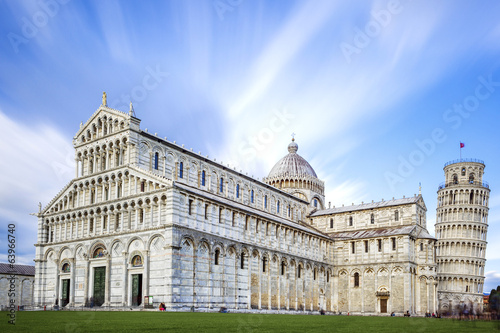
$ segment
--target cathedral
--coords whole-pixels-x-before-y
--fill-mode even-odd
[[[131,106],[129,113],[109,108],[104,93],[102,104],[73,137],[76,164],[75,177],[44,207],[39,209],[35,265],[34,303],[38,306],[55,305],[68,308],[86,306],[102,307],[155,308],[162,302],[171,311],[210,311],[225,307],[233,311],[275,311],[295,313],[324,310],[329,312],[369,315],[403,314],[422,315],[428,312],[448,312],[467,307],[472,311],[482,312],[489,187],[482,179],[485,165],[483,161],[462,159],[445,165],[445,182],[439,186],[435,237],[427,232],[426,207],[422,195],[336,207],[326,205],[324,193],[325,185],[308,162],[298,154],[298,145],[294,140],[287,146],[288,152],[261,181],[141,128]]]

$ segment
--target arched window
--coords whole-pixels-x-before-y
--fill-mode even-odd
[[[214,263],[215,265],[219,265],[219,260],[220,250],[218,249],[215,250],[214,259]]]
[[[284,275],[286,270],[286,266],[285,262],[282,262],[281,265],[281,275]]]
[[[180,162],[179,167],[179,178],[183,178],[183,162]]]
[[[474,183],[474,175],[472,172],[469,176],[469,183],[472,184]]]
[[[462,168],[461,173],[462,176],[465,176],[466,174],[466,169],[464,168]]]
[[[330,221],[330,228],[333,228],[333,224],[334,224],[333,218],[331,218]]]
[[[349,216],[349,226],[353,226],[353,217],[351,216]]]
[[[316,280],[317,271],[316,268],[314,268],[313,273],[313,280]]]
[[[265,195],[264,198],[264,208],[267,209],[267,195]]]
[[[254,190],[251,190],[251,203],[254,203]]]
[[[298,267],[297,276],[299,278],[301,278],[301,274],[302,266],[299,265]]]
[[[236,187],[236,198],[239,198],[239,184],[237,184]]]
[[[317,199],[314,199],[313,203],[315,208],[317,208],[318,204],[318,203]]]
[[[291,208],[289,204],[288,207],[287,212],[289,218],[291,215]]]
[[[263,258],[262,267],[262,272],[264,272],[265,273],[267,269],[267,257],[265,257]]]
[[[206,175],[204,169],[201,174],[201,185],[204,186],[205,186],[205,179]]]
[[[71,268],[69,264],[70,263],[64,263],[62,267],[62,272],[65,273],[69,273],[71,272]]]
[[[224,180],[221,176],[220,181],[220,190],[219,188],[220,193],[223,193],[224,187]]]
[[[143,265],[142,257],[140,255],[136,255],[132,258],[131,263],[133,267],[142,267]]]
[[[158,170],[158,164],[159,156],[158,152],[156,152],[154,158],[154,169],[157,170]]]
[[[370,221],[372,225],[373,224],[375,223],[375,217],[373,213],[372,213],[370,217]]]
[[[453,184],[458,184],[458,177],[455,173],[453,176]]]
[[[397,209],[394,214],[395,221],[399,221],[399,212]]]
[[[354,274],[354,287],[359,287],[359,273],[357,272],[355,273]]]
[[[277,204],[276,208],[277,206],[277,212],[279,215],[280,211],[280,202],[278,199]]]

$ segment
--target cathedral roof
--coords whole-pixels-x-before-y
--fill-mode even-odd
[[[297,154],[298,146],[296,142],[292,138],[292,142],[288,145],[288,149],[289,153],[277,162],[270,172],[267,178],[284,177],[307,176],[311,176],[317,179],[317,176],[314,170],[308,162],[303,158]]]
[[[426,229],[416,225],[406,225],[402,226],[383,228],[375,228],[362,230],[358,230],[346,232],[336,232],[327,234],[335,240],[361,239],[366,238],[370,238],[391,236],[413,234],[416,238],[421,239],[431,239],[435,240],[435,237],[429,234]]]
[[[326,215],[348,212],[358,211],[362,210],[378,208],[396,206],[408,204],[418,203],[421,198],[421,195],[416,196],[407,198],[395,199],[384,201],[368,203],[365,203],[357,205],[346,206],[330,208],[330,209],[319,210],[313,213],[311,217]]]
[[[35,266],[14,264],[13,265],[6,263],[0,263],[0,274],[10,274],[17,275],[34,276],[35,274]]]

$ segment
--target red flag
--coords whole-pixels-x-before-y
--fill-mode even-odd
[[[460,148],[464,148],[465,144],[461,142],[460,143]]]

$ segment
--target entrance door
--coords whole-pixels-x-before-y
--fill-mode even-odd
[[[387,313],[387,299],[380,299],[380,312],[383,313]]]
[[[66,306],[69,302],[70,294],[70,279],[65,279],[63,280],[62,281],[62,288],[61,305],[62,307]]]
[[[106,268],[104,267],[96,267],[94,270],[94,284],[93,297],[94,305],[99,306],[100,306],[104,303],[105,293]]]
[[[137,306],[141,305],[142,301],[142,274],[136,274],[132,275],[132,304],[133,306]]]

